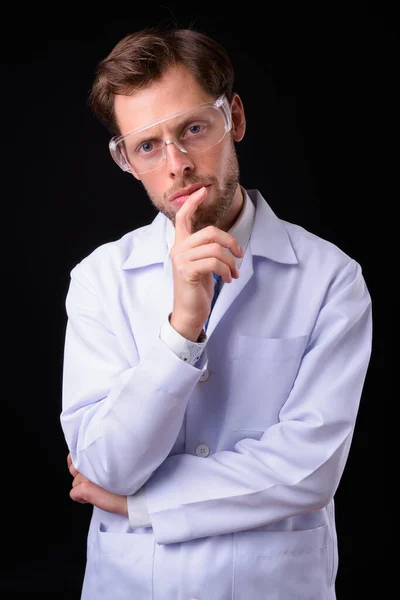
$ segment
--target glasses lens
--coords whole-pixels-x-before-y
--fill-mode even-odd
[[[221,111],[214,107],[204,107],[191,110],[181,115],[172,118],[133,134],[127,136],[117,144],[114,150],[114,157],[119,164],[128,163],[137,174],[142,174],[158,168],[164,160],[164,140],[173,140],[177,142],[176,147],[181,147],[189,153],[195,153],[204,151],[220,142],[225,134],[225,120]]]

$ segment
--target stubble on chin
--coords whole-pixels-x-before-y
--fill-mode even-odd
[[[239,182],[239,169],[237,157],[233,143],[232,144],[232,153],[228,161],[226,175],[221,188],[217,187],[217,179],[212,175],[201,179],[195,176],[189,176],[187,180],[174,189],[165,194],[163,200],[157,199],[147,192],[150,199],[155,208],[164,214],[175,226],[177,210],[168,204],[168,198],[176,191],[181,188],[191,184],[206,182],[212,184],[214,189],[215,197],[213,202],[204,206],[200,204],[193,215],[192,222],[192,234],[209,226],[214,226],[220,228],[233,202],[235,193]]]

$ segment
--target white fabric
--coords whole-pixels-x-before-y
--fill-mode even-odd
[[[202,343],[189,341],[179,334],[170,324],[169,319],[167,319],[160,328],[160,337],[177,356],[182,360],[186,361],[193,366],[200,359],[207,342],[207,335]],[[232,227],[230,228],[229,233],[234,236],[243,250],[245,251],[247,247],[253,225],[255,213],[255,208],[246,191],[242,187],[243,201],[243,206],[241,211]],[[144,503],[142,493],[139,497],[136,503],[135,498],[136,494],[129,497],[128,506],[128,511],[129,521],[132,528],[142,527],[144,522],[146,526],[151,525],[151,521],[147,508],[147,503]],[[169,253],[173,245],[175,237],[175,230],[171,221],[167,221],[166,228],[166,235],[168,251]],[[239,271],[242,260],[242,258],[234,257]],[[219,290],[220,291],[224,282],[220,279]]]
[[[120,494],[132,495],[144,486],[152,528],[131,529],[128,518],[94,509],[89,532],[87,561],[82,600],[122,599],[169,600],[196,598],[211,600],[310,600],[333,600],[337,561],[337,546],[333,501],[348,456],[371,350],[371,301],[359,264],[332,244],[295,225],[279,220],[257,190],[248,190],[256,212],[250,240],[240,268],[240,278],[222,288],[209,321],[207,346],[196,367],[181,361],[159,337],[160,327],[172,310],[173,285],[165,233],[166,218],[159,214],[152,223],[98,248],[73,269],[66,302],[68,318],[64,360],[62,426],[75,468],[95,483]],[[200,456],[195,451],[205,445],[210,453]]]

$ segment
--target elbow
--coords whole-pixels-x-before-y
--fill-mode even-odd
[[[308,485],[306,481],[293,486],[291,486],[291,501],[294,511],[301,514],[309,514],[324,508],[329,504],[333,497],[333,493],[327,488],[317,487]]]
[[[333,498],[334,494],[331,490],[325,489],[326,490],[321,490],[315,494],[314,501],[310,508],[307,512],[310,512],[324,508],[330,503]]]
[[[311,512],[326,507],[333,499],[339,484],[341,474],[343,469],[339,467],[337,463],[334,468],[332,462],[328,461],[319,469],[297,484],[296,488],[300,491],[301,501],[303,508],[303,512]]]

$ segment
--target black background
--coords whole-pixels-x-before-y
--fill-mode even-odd
[[[184,12],[171,5],[155,5],[126,21],[68,13],[22,14],[3,20],[1,41],[2,99],[2,258],[3,341],[2,482],[3,555],[0,578],[0,598],[46,597],[78,600],[84,569],[86,536],[91,507],[74,504],[68,497],[71,479],[66,467],[67,451],[60,426],[62,357],[66,319],[64,302],[71,268],[94,248],[154,219],[155,213],[139,183],[115,166],[108,152],[108,134],[87,109],[86,101],[97,62],[106,55],[123,35],[148,25],[176,23],[206,32],[227,48],[236,70],[236,91],[241,95],[247,115],[247,134],[237,147],[243,187],[258,188],[278,215],[332,241],[360,263],[373,300],[374,320],[373,350],[350,456],[336,498],[340,561],[337,588],[338,600],[361,598],[366,589],[375,598],[374,587],[384,581],[381,525],[385,516],[386,473],[383,464],[390,393],[388,383],[389,350],[388,303],[392,297],[393,277],[389,280],[390,246],[398,196],[395,180],[398,154],[398,53],[393,15],[331,4],[331,8],[263,11],[246,4],[239,12]]]

